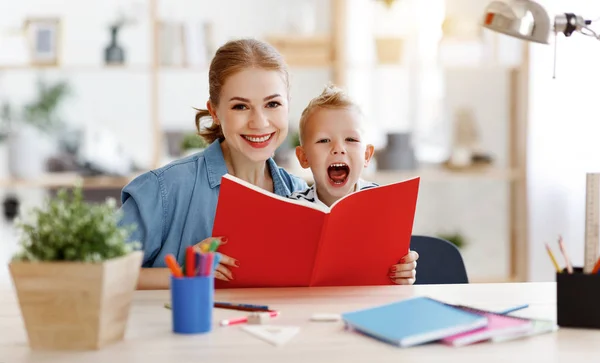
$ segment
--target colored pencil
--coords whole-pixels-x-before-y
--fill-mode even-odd
[[[183,277],[183,273],[180,266],[178,264],[173,254],[169,254],[165,257],[165,261],[167,266],[171,271],[174,277]]]

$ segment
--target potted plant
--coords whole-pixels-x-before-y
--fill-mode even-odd
[[[442,233],[438,234],[438,237],[443,239],[453,244],[458,248],[461,249],[465,248],[466,244],[466,238],[459,232],[456,232],[452,233]]]
[[[186,133],[183,137],[180,148],[183,156],[187,156],[201,151],[205,149],[208,145],[206,141],[198,135],[194,133]]]
[[[76,186],[71,193],[63,189],[58,192],[56,197],[49,199],[44,208],[35,208],[31,214],[16,221],[15,225],[20,233],[20,249],[9,263],[9,268],[27,333],[30,347],[34,349],[59,350],[88,350],[97,349],[123,339],[133,293],[136,288],[142,257],[138,242],[127,242],[129,228],[118,225],[119,212],[115,207],[115,201],[110,199],[103,203],[89,203],[84,201],[81,186]]]

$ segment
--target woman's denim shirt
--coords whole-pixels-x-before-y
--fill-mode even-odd
[[[122,214],[120,225],[136,225],[128,240],[141,242],[144,250],[143,267],[165,267],[165,256],[170,253],[174,255],[180,264],[184,263],[186,247],[197,243],[211,236],[222,176],[226,174],[227,170],[219,139],[207,147],[204,151],[171,163],[156,170],[149,171],[139,176],[124,187],[121,194]],[[270,158],[267,162],[273,181],[275,194],[288,197],[293,192],[306,189],[307,185],[305,181],[289,174]]]

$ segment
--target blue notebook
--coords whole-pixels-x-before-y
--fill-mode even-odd
[[[450,336],[484,327],[488,324],[488,319],[484,316],[465,311],[445,304],[439,301],[426,297],[416,297],[390,304],[342,314],[342,318],[348,327],[379,340],[402,347],[408,347],[438,340]]]

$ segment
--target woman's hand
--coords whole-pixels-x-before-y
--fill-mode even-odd
[[[416,272],[417,260],[419,256],[416,251],[409,251],[409,253],[401,259],[399,264],[394,265],[390,267],[389,274],[390,279],[396,284],[403,285],[412,285],[416,280]]]
[[[234,267],[238,267],[239,265],[237,260],[221,253],[219,253],[221,256],[220,263],[216,268],[214,274],[215,278],[226,281],[229,281],[233,279],[233,275],[231,271],[227,266]],[[193,247],[197,250],[195,251],[201,252],[207,249],[207,248],[215,239],[219,239],[220,245],[227,243],[227,237],[209,237],[198,243]]]

